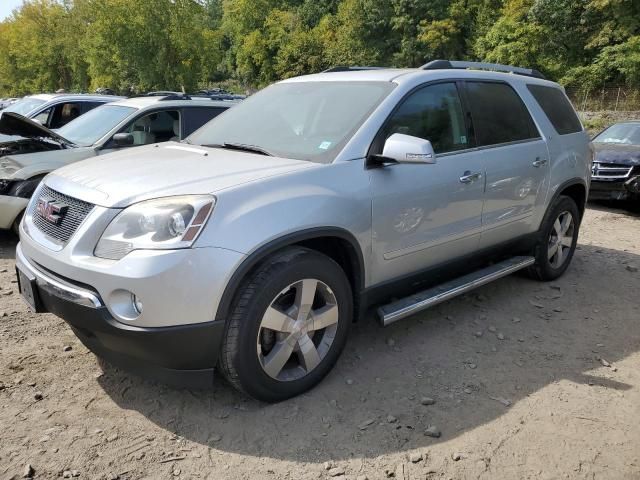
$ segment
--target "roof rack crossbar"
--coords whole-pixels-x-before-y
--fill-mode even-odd
[[[320,72],[323,73],[339,72],[356,71],[375,70],[379,70],[389,68],[387,67],[361,66],[335,66]]]
[[[543,79],[547,79],[542,73],[535,69],[531,69],[512,66],[485,62],[456,61],[442,60],[433,60],[419,68],[426,70],[453,69],[476,69],[489,70],[510,73]]]

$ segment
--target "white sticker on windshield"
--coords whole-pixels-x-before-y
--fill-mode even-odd
[[[318,148],[324,150],[326,150],[330,148],[332,142],[328,141],[323,141],[319,146]]]

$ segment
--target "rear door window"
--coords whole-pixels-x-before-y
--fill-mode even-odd
[[[227,109],[223,108],[192,107],[188,107],[183,110],[184,122],[181,138],[185,138],[221,113]]]
[[[582,131],[582,125],[571,104],[564,93],[558,88],[551,87],[540,85],[527,85],[529,90],[536,100],[554,127],[558,134],[563,135],[580,132]]]
[[[469,81],[465,83],[468,102],[470,107],[473,121],[473,126],[478,146],[489,146],[528,140],[541,137],[523,101],[511,86],[505,83],[493,82]]]

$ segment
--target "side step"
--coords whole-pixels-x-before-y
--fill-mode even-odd
[[[387,326],[397,321],[474,289],[534,264],[536,260],[531,256],[517,256],[465,275],[423,291],[380,307],[376,309],[382,326]]]

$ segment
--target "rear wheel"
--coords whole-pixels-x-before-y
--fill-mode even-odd
[[[349,326],[352,321],[352,295],[349,282],[339,265],[329,258],[317,252],[302,248],[291,248],[277,254],[263,262],[238,291],[227,327],[220,360],[220,369],[232,385],[257,399],[269,402],[280,401],[299,394],[313,387],[330,371],[345,344]]]
[[[580,221],[580,215],[574,199],[561,195],[550,207],[541,226],[534,252],[536,263],[528,269],[530,276],[543,281],[550,281],[559,277],[566,271],[573,257],[577,243]]]

